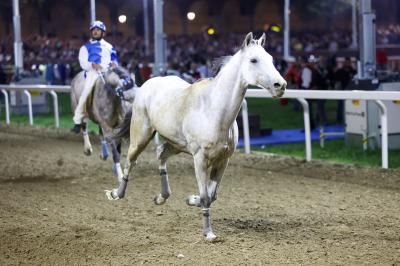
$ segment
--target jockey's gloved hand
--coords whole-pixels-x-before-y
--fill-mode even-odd
[[[116,93],[119,98],[124,99],[124,93],[123,95],[124,89],[122,87],[118,87],[117,89],[116,87]]]

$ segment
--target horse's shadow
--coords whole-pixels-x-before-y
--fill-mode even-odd
[[[272,218],[261,217],[253,219],[231,218],[227,218],[217,219],[217,223],[224,227],[236,230],[240,230],[251,231],[258,233],[262,233],[264,234],[270,232],[283,232],[288,231],[295,230],[305,225],[304,221],[296,220],[291,220],[276,218]]]

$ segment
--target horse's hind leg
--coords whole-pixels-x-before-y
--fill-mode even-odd
[[[174,148],[171,144],[167,143],[166,143],[159,145],[157,148],[157,157],[159,161],[159,168],[161,180],[161,193],[154,198],[154,201],[156,205],[160,205],[164,204],[169,197],[171,193],[171,192],[168,179],[168,175],[166,166],[166,162],[169,157],[179,153],[180,151]]]
[[[119,182],[121,182],[124,175],[123,174],[122,168],[120,163],[121,147],[121,143],[116,143],[116,141],[112,140],[111,139],[110,143],[112,151],[114,165],[113,167],[114,173],[115,173],[117,177]]]
[[[88,156],[92,154],[93,150],[91,145],[88,133],[88,130],[86,121],[82,123],[82,127],[83,131],[82,131],[84,142],[84,154]]]
[[[133,167],[136,163],[137,158],[140,154],[145,148],[152,138],[155,132],[153,128],[151,128],[148,118],[138,112],[134,112],[139,115],[133,119],[131,129],[130,144],[129,148],[126,162],[124,170],[124,176],[119,184],[119,187],[110,191],[106,189],[106,195],[109,200],[115,200],[123,198],[125,194],[127,183],[129,179],[129,175]]]

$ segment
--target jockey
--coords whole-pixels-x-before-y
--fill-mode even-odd
[[[82,121],[85,116],[84,112],[84,108],[86,101],[92,90],[92,89],[98,77],[110,67],[115,68],[118,66],[118,57],[115,48],[109,43],[103,39],[104,34],[106,30],[106,27],[104,23],[100,21],[95,21],[90,24],[91,40],[80,48],[79,53],[79,60],[81,68],[85,71],[85,84],[77,106],[75,110],[73,120],[75,125],[72,131],[76,133],[80,132]],[[130,88],[133,86],[133,82],[129,77],[124,79],[120,79],[120,84],[122,86],[115,91],[120,96],[123,89],[125,90]]]

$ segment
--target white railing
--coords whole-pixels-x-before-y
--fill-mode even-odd
[[[301,104],[303,108],[303,113],[305,137],[306,160],[310,162],[312,158],[311,141],[311,135],[309,109],[308,102],[304,99],[319,99],[342,100],[350,99],[365,100],[372,100],[376,102],[380,110],[382,153],[382,168],[388,168],[388,140],[387,117],[387,109],[381,100],[400,100],[400,91],[341,91],[319,90],[286,90],[283,98],[288,98],[297,99]],[[6,91],[22,91],[28,98],[29,123],[33,125],[33,118],[31,96],[28,90],[50,93],[53,99],[55,123],[55,127],[59,127],[59,118],[57,93],[70,93],[70,86],[48,85],[0,85],[0,89],[4,95],[5,99],[6,119],[6,124],[10,124],[9,96]],[[251,153],[247,104],[245,99],[242,105],[243,127],[245,153]],[[272,98],[268,91],[260,89],[248,89],[245,96],[247,98]]]
[[[59,109],[57,93],[70,93],[71,89],[71,86],[51,85],[8,85],[0,84],[0,89],[4,96],[5,100],[5,106],[6,124],[10,124],[10,116],[9,99],[7,91],[19,91],[24,93],[27,98],[28,102],[28,108],[29,124],[33,126],[33,115],[31,95],[30,90],[33,90],[37,92],[48,92],[51,96],[53,100],[53,107],[55,123],[55,127],[58,128],[59,126]]]
[[[315,90],[286,90],[283,98],[290,98],[299,100],[302,105],[303,109],[305,135],[306,159],[308,161],[312,160],[311,142],[311,135],[310,124],[309,107],[307,101],[304,99],[319,99],[342,100],[350,99],[365,100],[372,100],[376,102],[380,110],[381,135],[382,164],[382,168],[388,168],[388,138],[387,115],[387,111],[386,107],[381,100],[400,100],[400,91],[349,91]],[[257,89],[248,89],[245,96],[247,98],[273,98],[267,90]],[[245,152],[250,154],[250,138],[248,133],[245,132],[249,130],[244,128],[245,147]],[[247,103],[242,105],[242,113],[243,117],[248,117]]]

